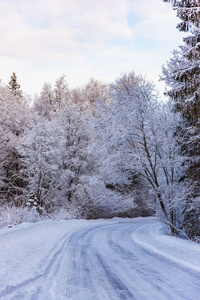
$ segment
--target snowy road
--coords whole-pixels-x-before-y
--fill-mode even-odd
[[[65,299],[78,300],[105,300],[109,299],[116,300],[136,299],[140,300],[189,299],[194,300],[200,299],[200,245],[173,237],[167,235],[165,229],[161,223],[154,218],[139,218],[135,219],[121,219],[88,221],[78,220],[54,222],[47,221],[36,224],[23,224],[10,229],[0,229],[0,300],[18,299],[59,300]]]

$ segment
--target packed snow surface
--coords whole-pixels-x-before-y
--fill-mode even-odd
[[[189,241],[168,235],[166,227],[155,218],[147,218],[125,219],[115,218],[111,220],[101,220],[91,221],[81,220],[59,221],[48,221],[35,224],[23,224],[10,228],[0,230],[0,300],[18,299],[61,300],[66,299],[81,300],[136,299],[140,300],[189,299],[194,300],[200,299],[200,245]]]

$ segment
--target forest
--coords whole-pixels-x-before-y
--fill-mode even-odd
[[[157,216],[168,225],[170,232],[175,235],[180,235],[200,243],[200,25],[200,0],[165,1],[163,2],[171,2],[173,8],[180,19],[177,29],[188,33],[179,49],[173,51],[171,59],[164,64],[160,78],[166,84],[165,101],[160,96],[153,83],[147,80],[144,75],[137,75],[134,71],[120,76],[112,83],[108,84],[93,78],[84,86],[70,89],[65,74],[56,80],[54,87],[46,81],[40,93],[32,99],[23,93],[17,79],[17,75],[13,72],[8,84],[0,83],[0,218],[11,224],[16,224],[26,221],[34,222],[45,219],[66,219],[77,218],[90,219],[120,217]]]

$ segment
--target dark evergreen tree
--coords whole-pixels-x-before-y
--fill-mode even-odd
[[[200,192],[200,27],[200,0],[184,0],[180,1],[172,0],[167,0],[164,2],[171,2],[174,9],[177,10],[177,16],[183,21],[176,26],[181,31],[189,32],[191,34],[183,39],[184,43],[179,49],[173,51],[173,56],[167,64],[167,67],[163,67],[163,74],[160,80],[164,80],[168,88],[166,93],[173,101],[175,111],[181,112],[183,119],[186,125],[186,129],[184,131],[179,129],[179,141],[182,155],[187,156],[188,158],[188,167],[185,175],[183,179],[191,180],[193,190],[188,199],[187,204],[183,212],[184,214],[184,226],[188,235],[193,238],[200,235],[200,219],[199,221],[200,208],[198,204]]]
[[[192,34],[183,39],[184,45],[180,47],[179,51],[174,51],[172,59],[167,64],[167,68],[163,67],[163,74],[162,78],[170,89],[166,93],[174,100],[177,110],[181,111],[183,115],[191,125],[195,125],[199,122],[200,104],[200,27],[199,29],[200,21],[200,0],[163,0],[166,2],[171,2],[174,9],[177,10],[177,16],[183,21],[176,26],[181,31],[188,31]]]
[[[17,77],[14,71],[13,73],[8,84],[9,89],[12,91],[15,96],[22,96],[22,91],[20,89],[21,86],[20,85],[17,81]]]
[[[21,140],[25,129],[28,125],[30,119],[29,112],[28,108],[23,101],[14,95],[10,89],[6,86],[0,86],[0,205],[8,203],[11,205],[15,205],[17,206],[21,205],[23,197],[23,190],[25,182],[22,172],[24,164],[19,153],[19,148],[21,144]]]
[[[200,25],[200,9],[199,11],[200,5],[200,0],[162,0],[165,2],[169,2],[172,4],[173,10],[174,8],[177,12],[177,16],[183,21],[177,25],[177,28],[181,31],[186,31],[190,30],[193,25],[198,28]]]

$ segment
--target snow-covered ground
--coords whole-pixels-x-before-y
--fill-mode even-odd
[[[189,299],[194,300],[200,299],[200,245],[189,241],[169,236],[164,226],[155,218],[120,219],[116,218],[111,220],[104,220],[88,221],[84,220],[58,221],[48,221],[35,224],[24,224],[9,228],[0,230],[0,300],[18,299],[33,300],[37,299],[42,300],[61,300],[66,299],[81,300],[117,300],[136,299],[140,300]]]

